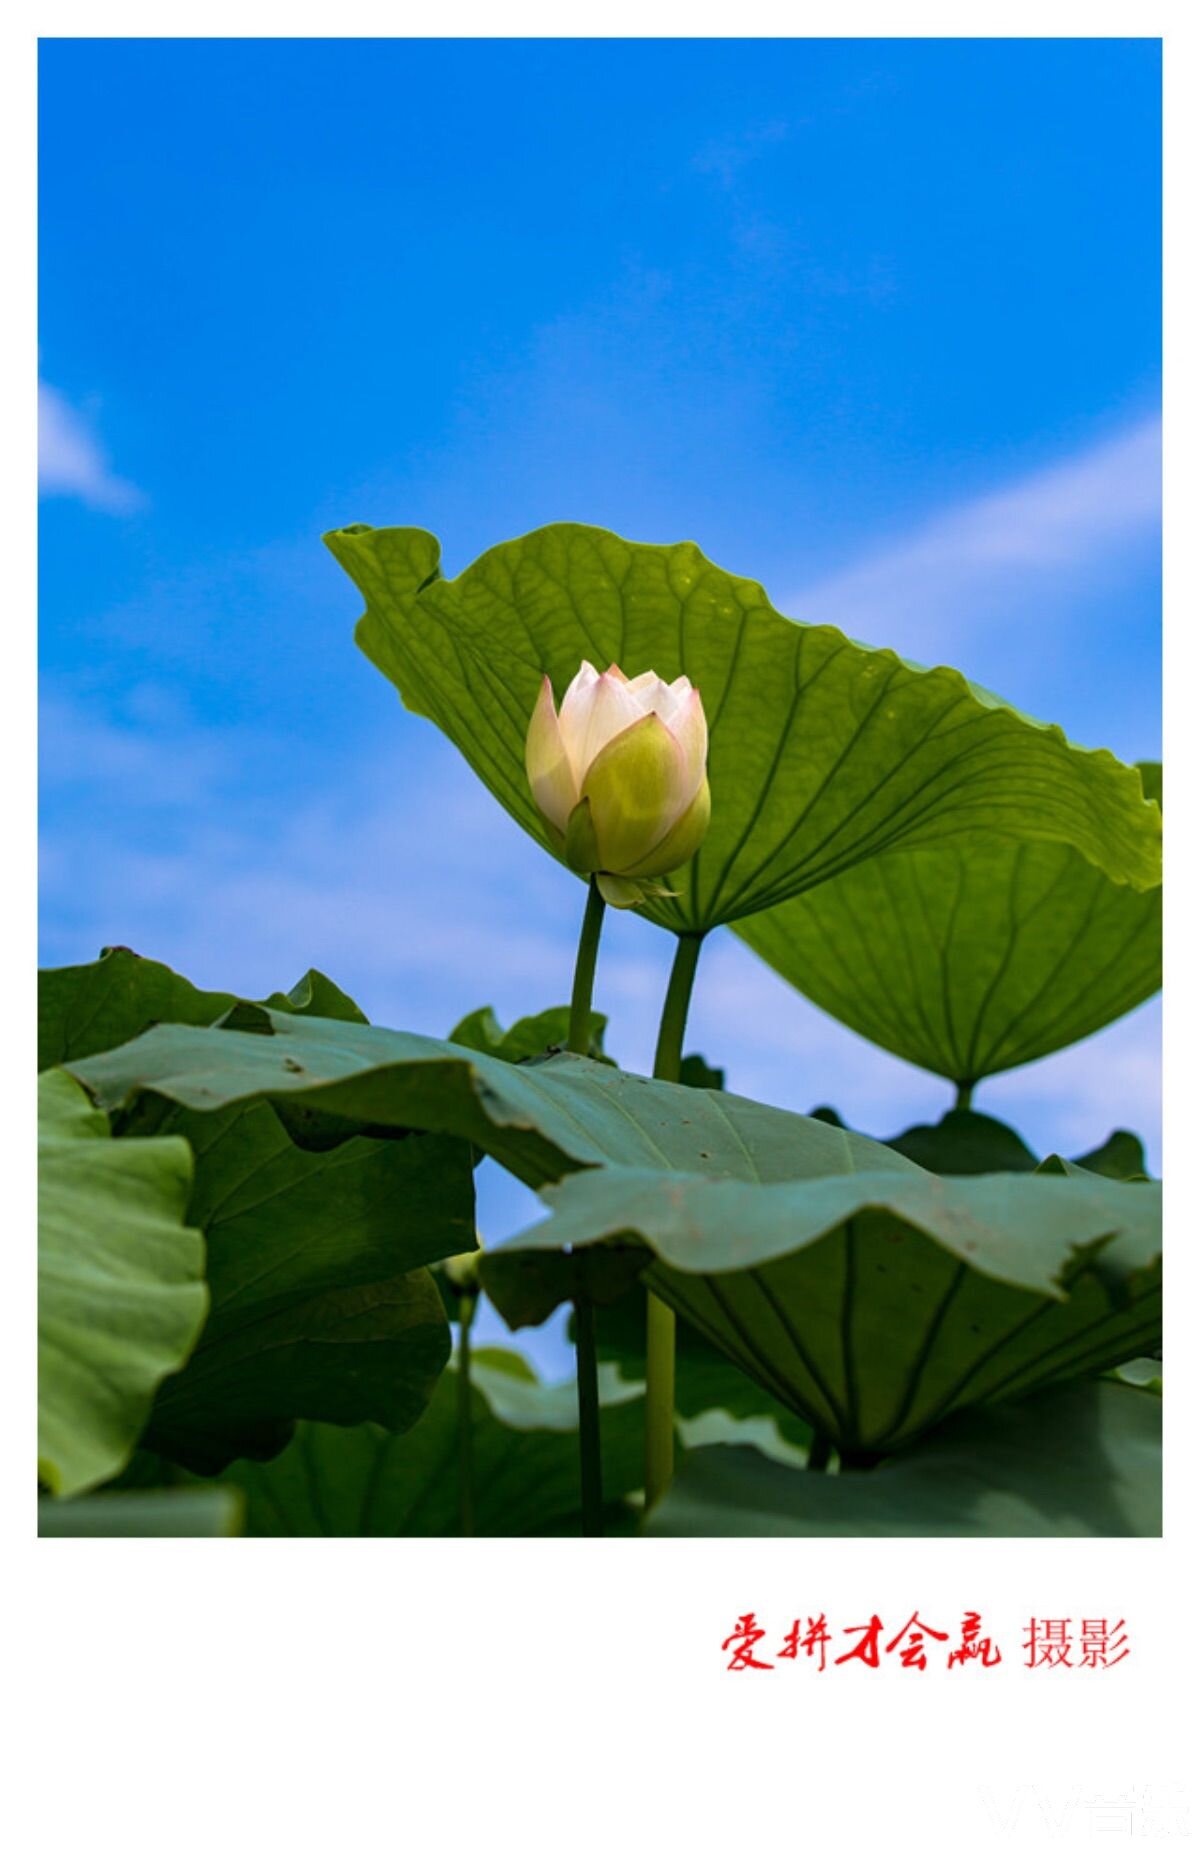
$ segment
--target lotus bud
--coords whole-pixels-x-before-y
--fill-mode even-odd
[[[568,687],[557,711],[549,678],[544,678],[526,739],[526,774],[554,851],[579,875],[596,875],[601,894],[610,905],[627,908],[668,892],[659,881],[692,858],[702,842],[710,819],[710,793],[706,774],[707,724],[700,695],[685,675],[668,684],[650,670],[630,680],[615,663],[602,675],[586,660]]]
[[[456,1297],[466,1295],[478,1295],[481,1287],[478,1272],[478,1265],[482,1250],[477,1248],[469,1252],[454,1255],[442,1261],[440,1268],[449,1290]]]
[[[465,1333],[471,1325],[482,1288],[478,1268],[482,1250],[478,1247],[470,1252],[452,1256],[440,1262],[437,1268],[443,1285],[451,1300],[460,1326]]]

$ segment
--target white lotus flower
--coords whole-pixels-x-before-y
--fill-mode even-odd
[[[710,795],[706,773],[707,725],[700,694],[685,675],[668,684],[650,670],[630,680],[615,663],[602,675],[585,660],[556,710],[551,682],[545,677],[525,741],[529,784],[555,850],[579,874],[594,874],[608,904],[633,907],[657,889],[653,882],[692,859],[704,836],[710,818]]]

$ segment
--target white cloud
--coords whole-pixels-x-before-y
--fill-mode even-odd
[[[898,648],[923,660],[958,659],[964,633],[994,621],[998,615],[1041,624],[1055,600],[1070,599],[1119,566],[1122,558],[1155,544],[1161,514],[1161,421],[1147,417],[1115,438],[928,519],[907,538],[885,545],[844,570],[801,589],[782,607],[807,621],[832,623],[864,642]]]
[[[113,473],[100,443],[82,414],[55,388],[40,380],[38,388],[39,433],[38,478],[41,495],[74,497],[95,510],[118,514],[133,512],[145,503],[143,493],[134,485]]]

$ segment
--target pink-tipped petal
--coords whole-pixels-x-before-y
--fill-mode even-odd
[[[626,682],[607,673],[598,677],[568,714],[565,700],[561,721],[563,743],[580,790],[590,766],[609,743],[641,717],[636,701],[632,698]]]
[[[548,677],[544,677],[527,733],[525,753],[526,772],[534,800],[543,816],[561,833],[565,833],[567,821],[579,798],[577,785],[561,736],[559,717],[555,710],[553,691]]]
[[[652,670],[646,670],[634,677],[628,683],[631,690],[640,698],[648,696],[661,684],[658,675]]]
[[[582,727],[589,712],[595,686],[601,678],[592,664],[585,659],[566,689],[561,705],[559,717],[565,743],[570,734]]]
[[[668,721],[670,729],[681,749],[686,767],[684,779],[681,811],[692,801],[705,775],[708,746],[708,728],[701,698],[698,689],[690,688],[681,705],[673,711]]]

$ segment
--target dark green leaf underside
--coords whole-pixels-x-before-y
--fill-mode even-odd
[[[288,1449],[268,1465],[235,1465],[226,1477],[245,1493],[247,1532],[253,1535],[451,1536],[459,1531],[459,1449],[454,1366],[444,1374],[424,1418],[400,1438],[369,1424],[349,1430],[304,1423]],[[471,1405],[474,1530],[477,1535],[518,1536],[578,1531],[579,1467],[575,1385],[549,1388],[481,1352],[473,1359]],[[602,1447],[605,1497],[614,1503],[641,1485],[643,1397],[607,1367],[602,1370]]]
[[[958,1417],[933,1439],[873,1470],[831,1476],[788,1468],[741,1447],[715,1446],[687,1453],[667,1497],[650,1516],[646,1532],[662,1536],[1156,1536],[1161,1533],[1161,1403],[1151,1394],[1109,1382],[1081,1382],[1043,1394],[1021,1404],[975,1411]]]
[[[303,1416],[352,1425],[369,1418],[403,1431],[420,1415],[451,1350],[447,1320],[428,1263],[475,1246],[470,1150],[460,1139],[417,1136],[398,1141],[352,1138],[329,1152],[310,1153],[295,1146],[268,1104],[251,1102],[214,1113],[174,1111],[164,1126],[186,1135],[196,1155],[196,1179],[190,1218],[206,1233],[212,1309],[201,1341],[188,1366],[160,1391],[146,1442],[195,1469],[216,1470],[236,1455],[269,1456],[290,1437],[291,1422]]]
[[[785,1443],[801,1453],[808,1445],[812,1432],[807,1423],[788,1411],[779,1400],[718,1349],[691,1322],[681,1318],[676,1328],[675,1403],[677,1417],[687,1425],[716,1411],[733,1423],[733,1429],[749,1421],[770,1420]],[[646,1339],[646,1294],[639,1286],[595,1313],[599,1359],[615,1364],[623,1380],[644,1384]]]
[[[513,1327],[544,1316],[550,1306],[544,1274],[530,1281],[530,1261],[604,1242],[648,1248],[653,1260],[641,1279],[783,1404],[851,1452],[892,1450],[971,1403],[1015,1397],[1053,1381],[1099,1370],[1156,1346],[1161,1328],[1160,1189],[1088,1176],[1012,1175],[945,1179],[921,1171],[836,1177],[764,1186],[686,1176],[609,1170],[576,1174],[545,1194],[553,1216],[485,1257],[480,1268],[489,1294]]]
[[[269,1456],[286,1442],[298,1416],[353,1424],[370,1417],[402,1430],[421,1413],[450,1349],[448,1326],[427,1264],[474,1246],[473,1188],[467,1147],[458,1139],[418,1137],[384,1141],[347,1137],[348,1126],[339,1122],[335,1148],[314,1153],[297,1147],[267,1103],[234,1104],[217,1113],[177,1109],[162,1101],[133,1115],[132,1126],[187,1138],[197,1163],[190,1216],[207,1238],[206,1269],[213,1305],[200,1342],[185,1369],[163,1383],[143,1442],[196,1469],[214,1471],[239,1454]],[[43,1050],[54,1057],[71,1048],[109,1048],[126,1044],[161,1019],[199,1029],[225,1017],[257,1025],[263,1009],[224,993],[201,992],[165,966],[118,949],[91,965],[41,972],[40,1005]],[[360,1010],[321,973],[312,971],[287,995],[273,998],[283,1016],[366,1025]]]

